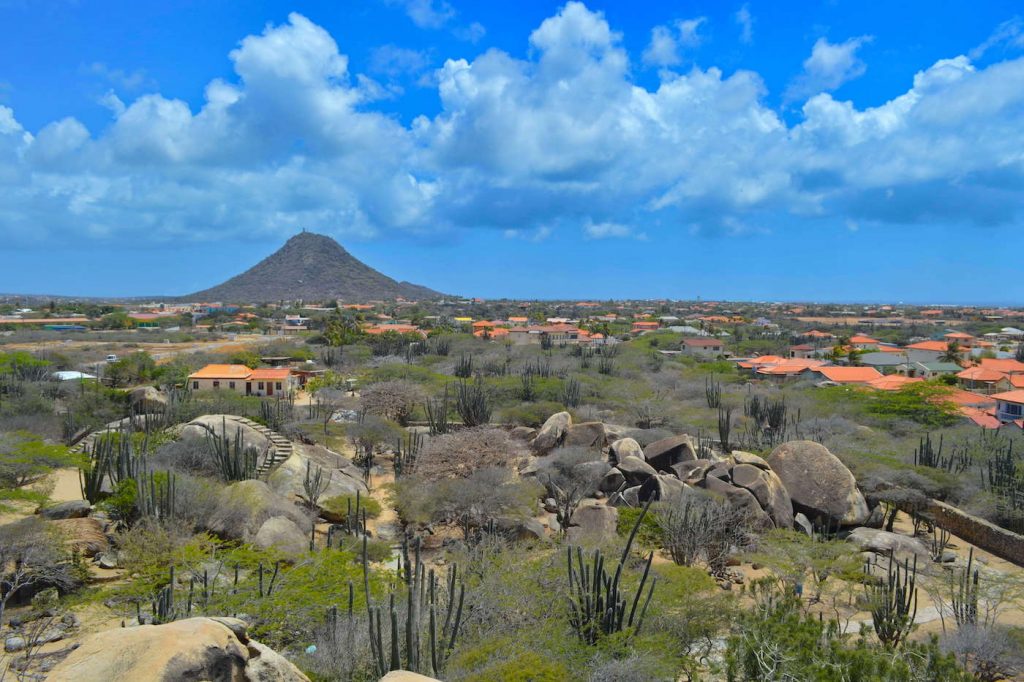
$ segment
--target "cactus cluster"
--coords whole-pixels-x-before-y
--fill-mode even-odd
[[[479,377],[473,382],[462,380],[456,386],[456,409],[465,425],[471,427],[486,425],[490,421],[492,409],[488,395],[481,379]]]
[[[872,564],[869,560],[865,566],[866,579],[865,589],[871,612],[874,630],[880,642],[887,647],[895,647],[905,640],[913,627],[918,603],[916,586],[917,566],[917,558],[915,554],[912,565],[908,559],[901,564],[893,557],[889,557],[886,575],[882,577],[872,576]]]
[[[219,468],[222,479],[226,482],[242,481],[256,478],[259,450],[252,446],[246,446],[243,441],[241,427],[237,427],[234,438],[228,436],[226,425],[226,419],[222,419],[221,435],[217,436],[212,433],[207,432],[207,443],[209,451]]]

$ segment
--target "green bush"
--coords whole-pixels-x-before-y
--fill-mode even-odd
[[[636,540],[643,547],[653,549],[663,547],[663,536],[654,513],[648,513],[644,518],[639,529]],[[638,508],[620,507],[617,522],[617,533],[622,537],[628,537],[640,516],[642,509]]]
[[[323,509],[340,518],[340,522],[343,523],[347,520],[348,509],[350,500],[353,510],[356,506],[356,495],[338,495],[321,501],[320,505]],[[377,518],[382,511],[382,507],[379,501],[367,495],[360,495],[359,499],[360,509],[365,510],[367,518]]]
[[[475,672],[463,678],[467,682],[563,682],[574,677],[563,662],[544,657],[534,652],[524,652]]]
[[[498,414],[500,423],[512,424],[533,427],[540,427],[551,415],[566,410],[561,403],[550,401],[525,403],[503,408]]]

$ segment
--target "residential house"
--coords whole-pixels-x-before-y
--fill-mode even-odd
[[[636,321],[632,323],[631,332],[636,333],[641,333],[660,329],[660,323],[655,321]]]
[[[210,364],[188,376],[188,385],[193,390],[230,390],[242,395],[272,396],[285,394],[294,389],[297,383],[290,368],[264,368],[252,369],[244,365],[222,364]]]
[[[580,331],[576,326],[568,324],[556,324],[552,325],[542,325],[522,327],[516,327],[509,330],[508,338],[515,344],[541,343],[544,337],[550,338],[553,343],[577,343],[580,338]]]
[[[725,347],[724,343],[721,339],[705,337],[686,337],[682,339],[681,348],[685,355],[689,355],[706,358],[711,358],[721,356],[725,351]]]
[[[982,366],[977,366],[963,370],[956,375],[959,383],[963,388],[984,393],[995,393],[1010,390],[1012,386],[1009,380],[1009,376],[1003,372]]]
[[[875,369],[871,367],[825,366],[821,366],[813,369],[813,373],[820,375],[821,380],[832,382],[838,384],[868,384],[872,381],[881,378],[883,375]]]
[[[853,349],[860,350],[877,350],[880,343],[877,339],[861,334],[858,334],[851,337],[849,344]]]
[[[912,377],[919,377],[927,379],[931,379],[944,375],[956,375],[962,370],[961,366],[955,363],[937,361],[921,362],[913,361],[915,362],[905,363],[896,367],[897,373]]]
[[[807,358],[812,357],[818,353],[820,350],[809,344],[797,344],[789,347],[789,358]]]
[[[1024,429],[1024,390],[1014,390],[995,394],[990,397],[996,401],[996,408],[995,417],[1002,423],[1015,423]]]
[[[876,390],[891,391],[898,391],[910,384],[922,382],[925,379],[918,377],[908,377],[904,375],[894,374],[890,375],[884,375],[876,379],[868,381],[867,385]]]

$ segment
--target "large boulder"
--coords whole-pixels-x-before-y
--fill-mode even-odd
[[[302,553],[308,549],[310,536],[291,519],[283,516],[268,518],[261,526],[253,539],[253,544],[263,548],[274,548],[284,553],[293,555]]]
[[[619,460],[616,468],[621,472],[629,485],[640,485],[651,476],[655,475],[658,472],[646,462],[639,458],[634,456],[627,456]]]
[[[673,465],[686,461],[693,461],[697,459],[696,451],[691,439],[688,435],[683,434],[662,439],[649,444],[644,450],[645,458],[648,463],[658,471],[669,471]]]
[[[104,532],[104,524],[96,518],[69,518],[50,521],[60,532],[69,550],[76,552],[85,557],[91,557],[109,550],[110,544],[108,539]]]
[[[791,498],[780,478],[770,469],[744,463],[735,465],[730,472],[732,484],[750,491],[777,528],[792,529],[794,520]]]
[[[308,682],[308,678],[291,663],[271,649],[248,638],[243,621],[227,618],[190,618],[161,625],[147,625],[109,630],[90,635],[65,659],[54,667],[47,677],[48,682],[83,682],[91,680],[124,680],[238,682]]]
[[[129,401],[135,413],[159,413],[163,412],[169,403],[168,397],[157,390],[157,389],[151,386],[134,388],[129,394]]]
[[[770,454],[766,461],[779,478],[790,496],[795,510],[805,513],[812,520],[823,519],[846,526],[861,525],[866,522],[870,514],[866,501],[858,489],[852,473],[824,445],[811,441],[791,441],[780,445]]]
[[[88,516],[91,510],[91,504],[85,500],[73,500],[55,504],[37,509],[35,513],[49,520],[53,520],[79,518],[83,518]]]
[[[614,507],[594,502],[586,502],[577,508],[573,514],[567,530],[567,540],[573,544],[599,544],[614,539],[617,531],[618,510]]]
[[[613,463],[617,463],[622,458],[628,456],[633,456],[640,459],[644,459],[643,449],[635,439],[626,437],[616,440],[610,444],[610,453]]]
[[[309,530],[309,519],[303,511],[288,499],[274,492],[265,482],[257,480],[248,480],[235,483],[223,489],[219,497],[217,506],[209,518],[200,520],[200,526],[226,539],[252,542],[267,519],[284,516],[289,518],[298,526],[304,530]]]
[[[241,433],[243,447],[253,447],[261,454],[269,450],[270,444],[269,439],[262,433],[249,425],[235,421],[232,416],[224,415],[204,415],[197,418],[180,428],[180,438],[204,442],[209,435],[220,439],[226,435],[233,443],[237,433]]]
[[[862,550],[888,555],[902,556],[915,555],[924,558],[930,557],[930,552],[923,542],[919,539],[887,531],[863,527],[857,527],[847,536],[847,540],[855,544]]]
[[[751,492],[741,487],[735,486],[718,478],[710,477],[704,480],[704,488],[710,492],[723,498],[729,505],[743,513],[753,527],[767,527],[771,526],[771,521]]]
[[[613,467],[603,477],[598,487],[599,490],[606,493],[611,493],[617,491],[625,484],[626,480],[624,476],[620,470]]]
[[[567,447],[582,447],[594,449],[601,449],[605,447],[606,443],[606,436],[604,424],[600,422],[586,422],[578,424],[572,424],[567,427],[563,445]]]
[[[315,458],[310,452],[311,448],[297,447],[295,452],[273,470],[267,480],[269,487],[277,494],[294,501],[304,500],[304,484],[308,465],[314,474],[320,469],[327,484],[321,497],[321,501],[338,496],[355,495],[357,491],[365,494],[368,490],[362,478],[362,473],[351,461],[339,456],[337,460],[329,461]]]
[[[554,414],[547,419],[532,442],[532,447],[539,452],[546,452],[560,445],[564,439],[568,429],[572,424],[571,415],[567,412],[560,412]]]
[[[670,501],[678,499],[689,489],[687,485],[674,476],[665,474],[657,474],[648,478],[640,487],[638,495],[639,501],[643,503],[653,499],[655,501]]]

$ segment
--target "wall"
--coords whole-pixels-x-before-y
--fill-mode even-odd
[[[955,507],[936,500],[930,500],[923,513],[930,518],[940,527],[988,552],[1020,566],[1024,566],[1024,536],[1009,531],[987,521],[964,512]]]

